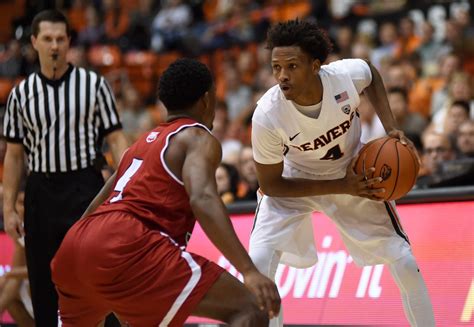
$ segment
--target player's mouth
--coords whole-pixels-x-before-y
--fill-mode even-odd
[[[280,84],[280,86],[281,90],[285,93],[289,92],[291,90],[291,86],[288,84]]]

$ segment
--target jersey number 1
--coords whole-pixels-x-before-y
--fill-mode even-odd
[[[320,158],[320,160],[336,160],[342,157],[343,155],[343,154],[338,144],[328,150],[324,157]]]
[[[130,166],[129,167],[120,178],[117,182],[114,191],[120,192],[119,194],[114,197],[110,200],[110,204],[118,201],[122,199],[122,193],[125,187],[130,180],[132,176],[136,173],[142,164],[144,160],[134,158]]]

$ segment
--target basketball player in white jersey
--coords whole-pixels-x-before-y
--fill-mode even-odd
[[[405,146],[414,146],[396,126],[380,75],[371,64],[359,59],[348,59],[321,66],[331,49],[331,44],[323,32],[313,23],[295,20],[275,25],[268,33],[267,45],[271,52],[271,65],[278,84],[267,91],[258,102],[252,121],[252,143],[258,178],[261,190],[254,228],[250,240],[250,255],[261,272],[274,279],[278,264],[282,263],[299,268],[309,267],[317,263],[317,253],[315,249],[311,217],[313,211],[323,212],[336,224],[348,250],[356,263],[360,266],[386,264],[400,290],[407,319],[412,326],[430,327],[435,325],[432,307],[427,289],[411,250],[408,239],[400,224],[394,202],[386,202],[376,199],[385,190],[370,188],[379,178],[366,180],[363,176],[356,175],[353,170],[354,159],[362,145],[360,141],[361,128],[357,108],[360,102],[360,93],[365,93],[375,109],[388,135],[400,139]],[[271,320],[270,326],[282,326],[282,316]]]

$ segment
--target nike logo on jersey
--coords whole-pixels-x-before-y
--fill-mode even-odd
[[[301,132],[299,132],[293,136],[290,136],[289,139],[291,141],[297,137]]]

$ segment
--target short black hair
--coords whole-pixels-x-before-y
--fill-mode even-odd
[[[300,48],[314,59],[318,59],[322,64],[326,60],[329,54],[332,50],[332,44],[327,35],[326,32],[319,28],[316,23],[296,19],[276,24],[267,32],[267,49],[272,50],[276,47],[297,46]]]
[[[66,31],[68,36],[72,35],[71,34],[71,30],[70,25],[65,15],[61,11],[55,9],[45,10],[38,13],[33,19],[31,27],[32,35],[37,37],[39,33],[39,27],[40,23],[44,21],[56,23],[64,23],[66,26]]]
[[[392,87],[387,90],[387,94],[389,94],[396,93],[401,94],[405,101],[408,101],[408,96],[407,92],[404,88],[398,87]]]
[[[213,79],[211,73],[206,65],[196,60],[188,58],[183,58],[175,61],[164,71],[160,79],[159,86],[159,90],[158,94],[160,99],[169,111],[177,111],[186,109],[190,107],[208,91],[210,90],[213,84]]]

